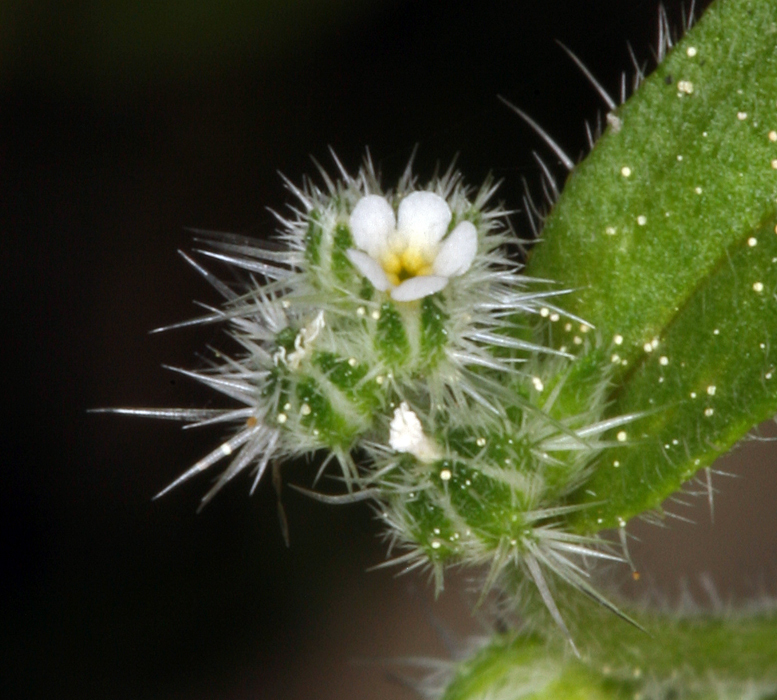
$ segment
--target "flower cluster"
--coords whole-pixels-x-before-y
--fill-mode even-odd
[[[591,462],[606,444],[605,434],[630,418],[601,421],[605,397],[601,382],[588,396],[565,395],[565,380],[572,367],[567,357],[538,344],[526,320],[562,313],[551,304],[554,295],[524,277],[509,250],[518,243],[501,208],[488,208],[496,187],[490,182],[472,193],[453,169],[420,188],[409,167],[394,189],[383,189],[369,160],[354,178],[341,167],[338,182],[322,172],[324,186],[286,184],[299,201],[290,218],[281,217],[280,246],[229,235],[210,235],[201,254],[246,274],[245,281],[229,287],[192,259],[188,261],[225,297],[225,305],[193,323],[225,322],[241,351],[232,357],[220,352],[214,365],[199,371],[178,370],[238,402],[232,410],[134,409],[127,412],[186,421],[198,425],[221,423],[233,426],[232,436],[168,486],[161,494],[224,459],[229,462],[202,502],[207,502],[229,479],[253,468],[255,487],[270,464],[322,451],[339,461],[346,493],[328,500],[373,500],[387,528],[391,549],[403,550],[394,560],[408,567],[430,565],[441,587],[443,566],[450,561],[492,565],[492,582],[503,568],[519,568],[545,592],[540,565],[560,573],[568,582],[592,592],[578,569],[566,565],[562,552],[593,553],[589,541],[557,528],[563,497],[585,480]],[[369,457],[366,464],[357,465],[353,453]]]

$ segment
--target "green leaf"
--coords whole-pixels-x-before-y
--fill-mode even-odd
[[[618,525],[657,505],[699,469],[708,465],[758,423],[777,414],[777,98],[777,1],[732,0],[716,2],[630,100],[616,110],[611,126],[588,157],[571,174],[528,264],[529,275],[553,280],[574,291],[560,300],[560,307],[594,325],[598,341],[582,348],[612,374],[611,415],[645,411],[648,415],[612,435],[614,447],[604,452],[593,475],[571,502],[592,505],[572,517],[571,527],[587,533]],[[563,321],[546,326],[554,345],[575,348],[575,327],[567,332]]]

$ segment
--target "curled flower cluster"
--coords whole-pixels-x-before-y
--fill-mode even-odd
[[[226,298],[223,307],[192,323],[225,322],[241,351],[232,358],[222,353],[211,367],[198,371],[178,370],[237,401],[238,407],[223,410],[135,409],[126,412],[187,421],[196,425],[224,423],[232,426],[232,436],[169,485],[162,493],[225,459],[229,462],[202,502],[207,502],[230,478],[252,468],[255,487],[270,463],[323,451],[340,462],[346,494],[322,500],[373,500],[387,528],[391,550],[401,550],[393,561],[410,568],[429,565],[441,587],[444,564],[454,561],[491,566],[490,583],[506,568],[522,571],[546,592],[540,565],[557,572],[571,584],[591,591],[579,568],[568,563],[564,554],[595,554],[590,541],[559,529],[563,497],[583,482],[593,459],[606,444],[605,433],[629,419],[600,420],[605,401],[602,383],[587,396],[565,396],[565,380],[571,368],[568,358],[537,343],[526,323],[527,316],[547,317],[555,292],[543,291],[523,276],[508,250],[518,243],[501,208],[488,208],[496,186],[489,182],[473,194],[453,169],[420,188],[409,167],[393,190],[382,189],[369,159],[354,178],[337,162],[341,178],[336,182],[322,171],[324,186],[286,184],[299,201],[290,218],[281,217],[281,247],[230,235],[211,236],[201,254],[250,275],[242,285],[227,286],[192,259],[191,264]],[[353,452],[368,456],[368,464],[357,465]]]

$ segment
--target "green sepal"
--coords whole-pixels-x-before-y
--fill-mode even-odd
[[[313,354],[313,364],[322,371],[329,382],[361,413],[367,415],[376,409],[380,404],[380,394],[377,385],[373,382],[367,381],[368,367],[363,363],[357,363],[354,358],[344,359],[339,357],[333,353],[323,352]]]
[[[448,339],[448,333],[446,326],[449,316],[445,313],[436,299],[436,295],[430,295],[421,300],[420,348],[422,357],[429,363],[433,363],[444,353],[444,349]]]
[[[343,224],[338,224],[335,229],[331,258],[331,265],[332,271],[335,277],[339,282],[344,283],[348,282],[353,278],[354,272],[354,267],[346,255],[346,251],[354,247],[352,236],[348,227]]]
[[[387,301],[380,306],[380,315],[377,321],[375,340],[376,349],[388,364],[398,366],[410,359],[410,345],[401,314],[392,302]]]
[[[316,211],[311,211],[309,217],[309,223],[305,238],[305,259],[310,265],[314,267],[319,265],[321,261],[321,247],[323,236],[323,229],[320,220],[320,214]]]
[[[313,430],[318,431],[318,437],[326,444],[331,447],[349,447],[358,431],[357,427],[345,416],[334,408],[330,400],[318,382],[310,377],[302,377],[296,385],[296,398],[300,406],[308,406],[310,412],[300,418],[301,424]]]

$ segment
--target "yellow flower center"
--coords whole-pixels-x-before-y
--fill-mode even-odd
[[[408,247],[400,251],[387,251],[381,258],[380,262],[390,282],[395,286],[399,285],[402,281],[413,277],[431,274],[434,257],[417,248]]]

